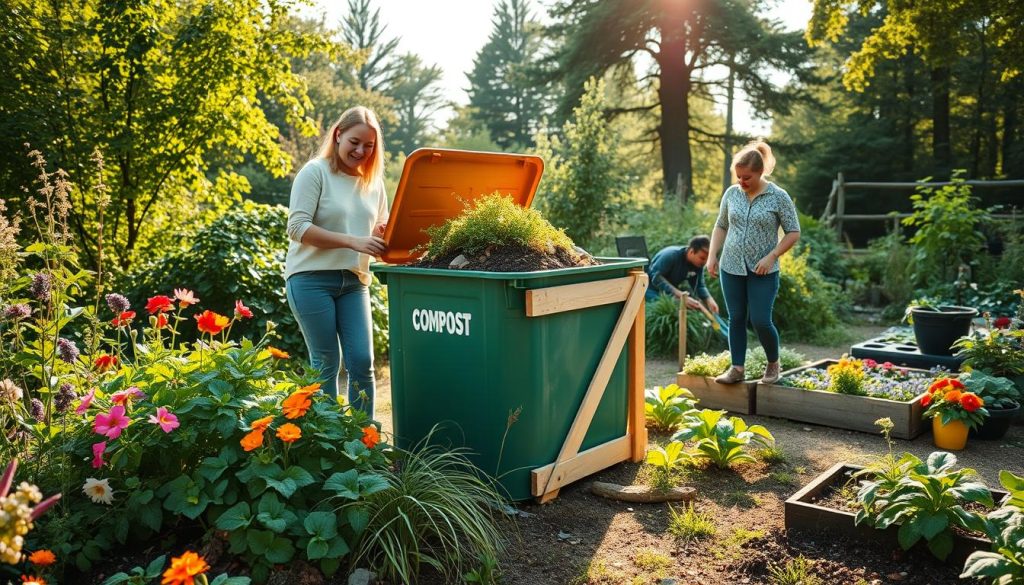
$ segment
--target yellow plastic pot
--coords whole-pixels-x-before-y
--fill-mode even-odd
[[[933,417],[933,441],[935,446],[941,449],[952,450],[961,450],[965,448],[968,436],[969,428],[960,420],[955,420],[951,421],[947,424],[943,424],[940,416]]]

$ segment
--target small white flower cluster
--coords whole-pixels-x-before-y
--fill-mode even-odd
[[[109,485],[109,480],[106,478],[99,480],[92,478],[88,478],[82,488],[84,494],[90,498],[95,503],[100,503],[110,505],[113,501],[113,496],[114,492]]]
[[[0,562],[14,565],[21,561],[24,536],[33,528],[32,517],[33,505],[42,501],[42,495],[37,487],[26,482],[22,482],[15,492],[0,498]]]

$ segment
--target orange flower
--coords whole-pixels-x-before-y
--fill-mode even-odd
[[[48,585],[45,579],[39,576],[35,576],[21,575],[22,585]]]
[[[208,571],[210,567],[202,557],[192,551],[187,551],[179,557],[171,559],[171,565],[163,574],[161,585],[195,585],[194,577]]]
[[[277,359],[289,359],[290,355],[286,352],[282,350],[275,348],[271,346],[268,346],[267,349],[271,355],[273,357]]]
[[[135,311],[126,311],[121,313],[111,321],[112,325],[116,327],[120,327],[124,325],[130,325],[132,321],[136,315]]]
[[[105,371],[116,367],[118,361],[115,355],[102,354],[94,360],[94,364],[95,368],[100,371]]]
[[[240,442],[241,445],[246,453],[262,446],[264,439],[264,435],[263,431],[254,430],[243,437]]]
[[[379,442],[380,438],[379,433],[376,427],[372,425],[362,428],[363,435],[361,440],[367,448],[372,449]]]
[[[945,402],[956,403],[960,402],[962,394],[959,390],[951,389],[944,394],[942,398]]]
[[[960,398],[960,403],[963,408],[969,412],[975,412],[984,405],[983,399],[975,394],[970,392],[965,392]]]
[[[34,551],[28,558],[29,563],[39,566],[48,566],[54,564],[56,561],[56,556],[51,550],[45,549]]]
[[[194,316],[197,321],[197,327],[199,331],[213,335],[220,333],[230,322],[229,318],[213,312],[209,310],[205,310],[200,314]]]
[[[286,443],[291,443],[299,439],[302,435],[301,430],[298,426],[291,423],[286,423],[277,429],[276,436]]]
[[[940,391],[944,391],[949,384],[949,378],[941,378],[936,380],[929,386],[928,391],[929,394],[934,394]]]
[[[951,387],[958,390],[964,390],[965,386],[960,380],[953,378],[947,378],[948,384]]]
[[[293,419],[301,417],[313,406],[309,397],[320,389],[320,384],[316,383],[309,386],[303,387],[295,391],[282,402],[282,410],[286,418]]]
[[[273,420],[274,416],[268,416],[256,420],[251,423],[251,427],[253,431],[258,432],[262,432],[266,431]]]
[[[922,407],[927,407],[932,403],[933,394],[925,393],[922,397],[920,403]]]

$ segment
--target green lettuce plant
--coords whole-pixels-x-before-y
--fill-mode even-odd
[[[675,384],[671,384],[665,387],[659,386],[646,391],[645,404],[645,413],[648,424],[660,431],[673,431],[682,424],[685,418],[696,412],[694,407],[697,401],[692,392]]]
[[[689,418],[681,430],[673,436],[671,440],[680,442],[695,441],[689,452],[693,458],[709,460],[720,468],[726,468],[735,463],[756,461],[755,457],[746,451],[758,447],[774,446],[774,438],[768,430],[761,425],[749,425],[739,417],[726,417],[726,411],[705,409],[698,412],[696,416]]]

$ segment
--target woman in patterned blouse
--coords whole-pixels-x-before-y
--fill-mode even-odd
[[[736,383],[744,380],[744,365],[747,341],[746,328],[748,317],[766,354],[768,365],[761,382],[773,383],[779,378],[779,334],[772,320],[772,309],[779,287],[779,257],[791,249],[800,237],[800,228],[795,207],[788,193],[767,179],[776,164],[768,143],[757,141],[746,146],[733,157],[732,169],[737,182],[725,191],[711,241],[707,270],[712,277],[717,277],[721,268],[722,287],[729,315],[731,367],[715,380],[721,383]],[[785,235],[780,239],[778,234],[780,227]]]

